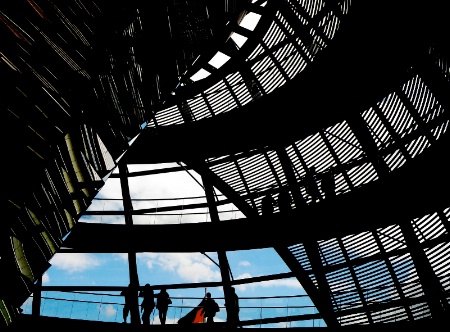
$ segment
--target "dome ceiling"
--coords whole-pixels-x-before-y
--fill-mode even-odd
[[[281,220],[275,233],[259,232],[245,244],[221,241],[204,244],[208,250],[216,249],[221,261],[221,283],[226,293],[231,284],[253,280],[229,280],[226,250],[273,247],[308,294],[328,327],[445,317],[448,307],[449,216],[447,196],[441,194],[448,181],[445,153],[448,143],[449,53],[440,4],[421,6],[403,1],[393,9],[389,1],[319,1],[282,0],[262,1],[130,1],[122,3],[88,0],[76,0],[57,3],[47,0],[11,1],[0,6],[0,57],[2,122],[10,129],[2,132],[2,148],[9,161],[5,165],[3,210],[8,217],[1,225],[1,267],[11,288],[3,286],[1,302],[6,322],[32,291],[33,285],[49,267],[49,260],[61,249],[71,252],[114,252],[114,243],[122,234],[136,235],[139,217],[164,213],[182,214],[187,206],[175,204],[159,209],[139,208],[128,186],[129,178],[182,171],[199,173],[206,196],[188,206],[190,210],[207,209],[210,220],[189,225],[148,225],[139,236],[160,228],[183,233],[205,229],[216,231],[241,224],[253,225],[268,221],[261,208],[264,194],[277,198],[283,192],[290,194],[292,212],[284,212],[276,205],[271,223]],[[89,209],[106,180],[120,180],[123,207],[106,211]],[[317,199],[308,190],[313,169],[322,178],[331,170],[335,186],[332,194],[321,189]],[[107,225],[109,230],[83,220],[83,216],[120,215],[124,225]],[[139,251],[165,251],[164,242],[154,241],[150,246],[126,246],[130,259]],[[129,164],[155,164],[170,161],[178,166],[129,172]],[[230,204],[243,216],[235,220],[221,208]],[[182,242],[173,252],[202,249]],[[306,221],[313,223],[297,236],[298,223]],[[110,234],[112,238],[94,241],[102,232]],[[259,19],[253,27],[246,21],[250,17]],[[219,56],[226,60],[219,66],[214,60]]]

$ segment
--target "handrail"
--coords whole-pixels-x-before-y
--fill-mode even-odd
[[[123,323],[122,311],[124,303],[121,294],[59,291],[46,291],[45,295],[41,297],[40,316],[104,322]],[[278,327],[280,323],[289,324],[301,324],[311,326],[325,326],[320,315],[311,302],[307,303],[308,295],[298,295],[251,297],[240,297],[240,318],[243,326],[252,326],[273,324]],[[177,324],[179,319],[198,306],[203,297],[185,297],[171,296],[172,303],[169,307],[166,324]],[[220,309],[215,318],[215,322],[226,322],[226,311],[224,305],[224,297],[215,297]],[[32,314],[32,296],[22,306],[23,314]],[[151,313],[151,324],[160,325],[157,308]]]

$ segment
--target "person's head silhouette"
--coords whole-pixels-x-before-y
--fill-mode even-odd
[[[211,293],[209,292],[207,292],[206,295],[207,298],[211,298]]]

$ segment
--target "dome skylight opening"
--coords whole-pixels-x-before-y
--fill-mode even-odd
[[[205,78],[209,76],[210,74],[210,72],[209,72],[204,69],[200,69],[200,70],[189,78],[193,81],[197,81]]]
[[[239,24],[240,26],[252,31],[254,30],[259,21],[261,17],[261,15],[251,12],[245,16]]]
[[[216,53],[212,59],[208,62],[209,64],[217,69],[223,66],[230,58],[229,56],[219,51],[219,52]]]
[[[231,34],[231,37],[238,47],[242,47],[243,44],[247,41],[247,37],[245,37],[235,32]]]

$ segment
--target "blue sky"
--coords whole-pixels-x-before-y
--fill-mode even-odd
[[[50,260],[51,266],[43,276],[43,286],[126,286],[129,282],[127,254],[107,254],[61,253],[56,255]],[[213,252],[206,255],[199,253],[137,253],[137,263],[140,285],[148,283],[156,285],[205,282],[221,280],[219,267],[213,262],[218,262],[217,254]],[[135,210],[151,206],[178,205],[180,200],[160,200],[187,197],[204,197],[200,176],[192,172],[180,171],[182,172],[134,177],[129,178],[130,194],[133,199],[157,199],[153,201],[139,201],[133,205]],[[291,272],[272,248],[254,250],[226,252],[234,280],[280,273]],[[285,296],[305,294],[299,282],[294,278],[290,278],[235,286],[239,298],[269,296]],[[173,307],[179,304],[196,306],[207,290],[216,298],[223,297],[222,289],[220,288],[168,289],[169,294],[174,300]],[[138,217],[133,220],[137,223],[153,224],[162,223],[181,223],[210,221],[207,212],[188,217],[185,210],[171,215]],[[121,198],[120,180],[115,178],[109,178],[97,197],[108,198]],[[122,200],[109,201],[95,200],[89,210],[115,209],[122,210]],[[87,216],[80,219],[85,222],[116,223],[124,223],[123,216]],[[235,218],[243,216],[234,206],[225,206],[220,210],[233,210],[233,213],[220,214],[225,219]],[[240,319],[252,319],[262,314],[252,309],[242,309]],[[121,321],[121,306],[110,306],[108,312],[115,321]],[[187,309],[177,313],[173,309],[168,312],[168,323],[176,322],[180,315],[187,313]],[[277,305],[286,306],[291,299],[264,300],[264,305]],[[129,172],[152,168],[150,165],[129,165]],[[243,300],[240,306],[254,305],[255,300]],[[113,297],[107,301],[123,303],[121,297]],[[225,319],[225,308],[218,315],[216,320]],[[107,305],[102,308],[88,309],[92,312],[106,311]],[[167,241],[176,241],[176,235],[167,234]],[[53,312],[46,313],[44,309],[42,315],[59,316]],[[156,167],[173,167],[177,164],[164,164]],[[27,311],[32,310],[27,302],[23,307]],[[62,296],[52,292],[45,297]],[[49,300],[44,300],[47,304],[47,310],[52,307]],[[156,313],[152,319],[158,324],[159,320]],[[311,304],[309,300],[301,299],[302,303]],[[205,236],[220,236],[220,234],[205,234]],[[223,305],[224,300],[218,299],[218,304]],[[63,312],[56,304],[56,311]],[[261,299],[257,304],[262,305]],[[93,301],[99,301],[98,297]]]

